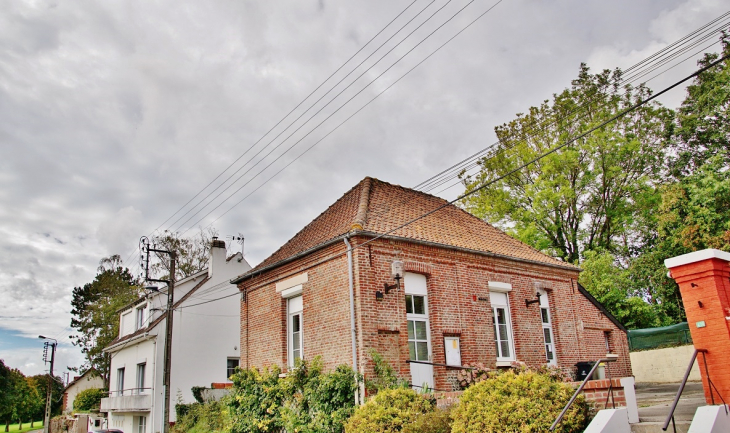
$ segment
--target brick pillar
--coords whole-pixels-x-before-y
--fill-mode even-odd
[[[712,249],[707,249],[664,260],[665,264],[670,270],[671,277],[678,283],[695,349],[707,349],[707,364],[710,379],[726,402],[730,403],[730,253]],[[697,360],[702,377],[706,400],[710,405],[711,396],[702,354],[698,354]],[[716,392],[713,388],[715,404],[721,404]]]

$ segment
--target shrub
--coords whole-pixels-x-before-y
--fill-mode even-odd
[[[452,421],[451,416],[451,408],[445,409],[437,409],[432,412],[418,415],[413,423],[403,427],[403,433],[450,433]]]
[[[339,433],[343,431],[344,424],[353,413],[355,408],[354,395],[357,388],[354,371],[346,365],[340,365],[332,373],[322,374],[323,367],[319,357],[310,362],[298,362],[296,366],[282,382],[286,397],[281,413],[284,428],[289,432],[306,433],[328,432]]]
[[[213,401],[206,403],[194,403],[185,405],[181,404],[176,405],[176,409],[178,417],[174,426],[171,431],[175,433],[213,432],[226,430],[228,419],[224,406],[220,402]],[[186,407],[182,414],[177,407]]]
[[[516,373],[512,370],[493,376],[470,387],[461,396],[459,404],[452,413],[453,420],[452,431],[458,433],[542,432],[548,430],[574,392],[574,388],[549,375],[527,370],[520,370]],[[587,423],[588,406],[583,396],[579,396],[558,426],[555,431],[565,433],[582,432]]]
[[[232,393],[225,399],[231,413],[231,433],[258,433],[277,432],[281,429],[294,433],[312,433],[316,432],[339,433],[343,431],[344,424],[354,411],[354,395],[358,385],[356,375],[350,367],[342,365],[329,373],[323,373],[322,362],[318,357],[311,361],[298,361],[295,367],[283,378],[279,378],[280,370],[276,367],[261,371],[256,369],[240,370],[230,378],[234,381]]]
[[[347,423],[345,429],[346,433],[387,433],[404,431],[404,427],[415,422],[418,416],[433,411],[433,404],[421,395],[410,389],[394,389],[382,390],[365,404],[356,409],[354,414]]]
[[[82,391],[74,398],[73,407],[74,411],[88,411],[92,409],[98,409],[102,398],[107,397],[107,390],[99,388],[89,388]]]
[[[280,370],[277,365],[260,371],[256,368],[238,370],[231,378],[233,382],[233,389],[227,401],[232,419],[231,433],[263,433],[274,432],[283,427],[280,412],[284,398],[284,393],[279,378]]]
[[[374,374],[372,379],[366,380],[366,387],[369,392],[376,393],[384,389],[409,388],[409,381],[398,377],[390,363],[387,362],[376,350],[372,349],[369,353],[374,364]]]

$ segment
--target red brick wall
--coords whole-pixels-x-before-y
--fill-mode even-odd
[[[383,283],[392,283],[391,262],[396,259],[404,261],[407,271],[427,274],[427,279],[433,362],[445,363],[443,337],[449,335],[460,336],[462,364],[483,363],[493,367],[496,359],[488,281],[511,282],[513,289],[509,294],[517,359],[533,366],[546,364],[539,305],[525,306],[525,299],[535,299],[536,286],[545,288],[549,297],[559,366],[572,371],[575,362],[595,360],[606,355],[604,330],[610,330],[612,349],[621,359],[610,367],[613,377],[631,376],[626,336],[577,290],[575,283],[578,272],[397,240],[380,239],[353,251],[359,364],[367,376],[373,372],[369,351],[374,348],[386,357],[403,377],[409,377],[406,317],[403,289],[391,292],[378,302],[374,293],[383,290]],[[275,292],[275,282],[308,271],[309,281],[303,285],[304,354],[307,359],[321,354],[328,368],[342,363],[351,364],[351,350],[347,260],[344,242],[330,246],[304,258],[253,278],[239,286],[248,292],[241,308],[241,366],[286,365],[285,308],[280,295]],[[456,369],[434,366],[435,389],[454,389]],[[356,236],[350,241],[355,245],[361,244],[370,238]],[[318,265],[321,260],[339,254],[338,258]]]
[[[730,369],[727,356],[730,351],[730,264],[723,260],[715,258],[695,262],[672,268],[670,273],[679,286],[695,349],[706,349],[707,367],[711,381],[716,386],[711,390],[704,367],[703,353],[698,354],[697,361],[700,367],[707,404],[717,404],[719,400],[717,392],[727,401],[730,396]],[[698,322],[704,322],[705,327],[698,327]]]

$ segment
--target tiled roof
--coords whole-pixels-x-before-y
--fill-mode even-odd
[[[274,265],[293,256],[328,242],[355,229],[377,234],[384,234],[422,215],[447,204],[444,199],[422,192],[366,177],[269,257],[248,273]],[[454,205],[448,205],[438,211],[393,232],[389,236],[411,239],[460,248],[484,252],[567,268],[579,269],[572,265],[549,256],[515,239],[498,229]]]

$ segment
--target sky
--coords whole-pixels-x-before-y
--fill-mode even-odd
[[[57,0],[16,0],[0,8],[0,359],[27,374],[44,373],[42,334],[59,340],[56,374],[83,363],[81,353],[69,343],[72,288],[93,280],[100,259],[118,253],[136,273],[138,239],[159,230],[172,230],[188,236],[210,225],[223,237],[240,234],[245,237],[245,257],[254,267],[365,176],[411,187],[497,140],[493,129],[569,86],[583,61],[593,70],[630,66],[727,11],[727,3],[719,0],[615,0],[609,3],[572,0],[378,0],[337,2],[329,0],[247,1],[243,0],[62,2]],[[238,168],[242,180],[216,198],[224,186],[203,202],[205,211],[174,214],[248,149],[234,167],[212,183],[214,188]],[[696,63],[691,59],[648,83],[656,91],[691,73]],[[275,125],[364,45],[366,47],[262,140]],[[490,11],[403,78],[398,79],[490,7]],[[675,108],[685,96],[682,87],[662,97],[663,104]],[[310,111],[304,111],[343,77],[343,82]],[[379,62],[374,63],[414,28],[412,35]],[[440,194],[451,199],[463,191],[458,186]],[[337,100],[304,123],[343,88]],[[385,41],[415,15],[414,20],[392,39]],[[364,104],[392,84],[388,90],[360,111]],[[369,46],[365,43],[396,18]],[[269,157],[256,165],[274,146],[282,143]],[[301,119],[288,129],[284,128],[301,114]],[[364,65],[346,77],[364,59]]]

